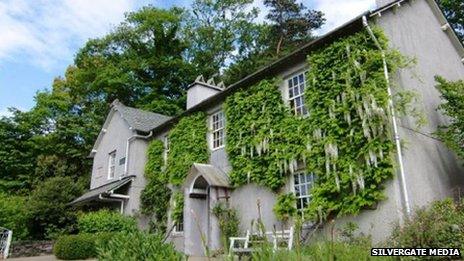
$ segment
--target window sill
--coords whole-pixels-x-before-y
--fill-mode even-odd
[[[172,237],[177,237],[175,238],[179,237],[183,237],[184,235],[184,231],[173,231],[171,234]]]
[[[216,148],[212,148],[211,151],[212,152],[216,151],[220,149],[224,149],[225,147],[225,145],[223,145],[221,146]]]

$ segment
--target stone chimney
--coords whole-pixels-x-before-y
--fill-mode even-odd
[[[376,0],[376,7],[379,8],[387,5],[391,3],[395,2],[395,0]]]
[[[223,82],[216,84],[213,78],[208,79],[210,80],[205,81],[203,75],[199,75],[194,82],[187,87],[187,104],[186,108],[187,110],[191,108],[210,97],[224,90],[225,86]]]

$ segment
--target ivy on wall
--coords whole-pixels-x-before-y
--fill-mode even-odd
[[[167,216],[170,196],[171,194],[170,190],[167,186],[168,180],[166,174],[163,170],[163,154],[164,148],[163,143],[159,140],[154,140],[149,143],[147,154],[147,162],[145,168],[145,175],[147,182],[147,184],[141,194],[141,213],[155,218],[151,223],[151,229],[155,232],[165,233],[166,228]]]
[[[317,175],[317,184],[312,191],[312,202],[306,211],[312,219],[325,219],[338,215],[355,214],[364,208],[372,206],[384,198],[383,191],[383,183],[393,176],[394,161],[393,156],[394,150],[390,122],[391,116],[388,100],[387,85],[384,74],[382,54],[366,31],[341,39],[310,54],[308,60],[310,69],[306,76],[305,100],[309,113],[306,117],[300,118],[293,116],[283,103],[276,81],[265,80],[254,86],[236,93],[226,100],[227,135],[226,149],[233,169],[229,176],[233,184],[237,186],[252,182],[277,190],[287,181],[287,177],[297,169],[300,161],[309,171]],[[388,40],[378,28],[373,31],[386,51],[386,60],[391,74],[408,65],[412,62],[396,51],[388,49]],[[410,98],[410,95],[396,95],[402,103],[401,110],[408,110],[410,99],[405,101],[402,97]]]
[[[227,141],[226,149],[233,169],[229,175],[232,185],[238,186],[248,183],[256,183],[277,190],[286,183],[286,173],[294,171],[298,160],[304,157],[306,149],[304,138],[300,135],[306,122],[293,116],[287,107],[283,104],[281,94],[276,87],[277,80],[264,80],[256,85],[244,90],[237,92],[226,100],[225,105]]]
[[[145,176],[147,180],[147,184],[141,195],[141,205],[142,213],[154,217],[152,224],[152,231],[163,233],[166,231],[167,217],[171,195],[171,191],[167,186],[168,184],[181,185],[184,180],[189,169],[193,163],[198,162],[202,163],[208,161],[209,155],[206,138],[207,130],[206,119],[206,115],[202,112],[181,119],[177,125],[169,132],[170,148],[167,158],[167,163],[164,167],[164,145],[162,141],[156,139],[149,143],[147,154],[147,160],[145,168]],[[173,200],[172,217],[175,222],[179,222],[182,217],[183,209],[183,195],[179,192],[172,194]]]
[[[300,165],[306,166],[307,171],[317,175],[316,185],[312,191],[312,200],[306,211],[310,218],[323,220],[336,216],[357,213],[364,208],[371,207],[384,198],[383,189],[384,182],[393,177],[394,163],[394,146],[391,130],[391,111],[384,72],[382,54],[366,31],[343,38],[310,54],[308,60],[310,69],[306,76],[306,89],[304,97],[309,113],[306,117],[296,117],[283,102],[281,93],[277,87],[279,80],[264,80],[254,86],[237,92],[227,98],[225,104],[227,141],[226,148],[232,169],[229,175],[232,185],[238,186],[249,183],[256,183],[277,191],[288,181],[288,176],[296,171]],[[165,171],[161,170],[162,160],[158,145],[148,152],[155,155],[147,164],[148,172],[159,173],[159,180],[176,185],[182,184],[191,165],[196,162],[207,162],[209,157],[206,138],[207,130],[206,115],[201,112],[180,120],[170,133],[170,150]],[[394,50],[388,50],[388,40],[378,28],[374,32],[383,48],[387,50],[385,59],[392,74],[400,68],[410,65],[410,61]],[[292,200],[288,195],[282,196],[275,210],[284,220],[293,209],[288,207]],[[399,105],[399,110],[404,113],[410,108],[411,96],[402,91],[398,91],[395,100]],[[176,202],[173,212],[174,216],[182,212],[176,208],[182,204]]]
[[[174,128],[169,132],[170,148],[167,161],[167,173],[170,183],[176,185],[180,185],[184,180],[190,167],[191,167],[193,163],[203,163],[208,162],[209,154],[206,137],[207,133],[206,114],[202,112],[200,112],[187,117],[182,118]]]
[[[184,201],[184,196],[182,192],[175,192],[173,196],[172,216],[173,222],[177,224],[181,222],[182,222],[183,215]]]

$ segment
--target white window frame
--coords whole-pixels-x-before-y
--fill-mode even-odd
[[[306,76],[307,70],[303,70],[305,71],[300,71],[293,74],[287,77],[285,81],[286,87],[286,92],[287,102],[294,115],[304,117],[308,115],[308,108],[306,108],[305,101],[304,93],[306,88]],[[297,80],[297,87],[293,86],[295,78]],[[300,100],[301,104],[296,106],[296,100]],[[301,82],[300,76],[304,79]],[[296,91],[298,94],[295,95]],[[302,85],[302,90],[300,89]]]
[[[210,116],[210,146],[212,151],[223,148],[225,145],[226,134],[225,129],[226,122],[225,115],[223,110],[221,110],[214,113]],[[219,117],[219,115],[222,115],[222,120],[218,119],[219,120],[215,121],[215,117]],[[222,121],[222,127],[220,123],[220,122]],[[217,126],[215,126],[216,121],[217,122]],[[215,136],[218,135],[217,137]]]
[[[184,221],[182,216],[182,221],[180,223],[174,222],[174,231],[172,232],[175,232],[177,234],[182,234],[184,231]]]
[[[309,173],[303,170],[295,172],[292,176],[292,189],[297,201],[296,206],[296,207],[298,211],[302,210],[306,207],[307,207],[310,202],[312,197],[311,192],[311,191],[315,184],[315,180],[316,180],[315,176],[313,173]],[[301,192],[301,191],[305,191],[306,189],[306,191],[303,196]],[[303,183],[301,177],[303,174],[304,178]],[[298,182],[296,179],[298,176]],[[309,182],[308,180],[309,177]],[[298,191],[299,193],[296,192]]]
[[[108,174],[107,179],[109,180],[114,178],[115,177],[116,161],[116,149],[108,154],[109,155],[108,160]]]
[[[170,145],[169,136],[167,135],[165,136],[164,137],[163,143],[164,151],[163,156],[164,162],[164,166],[167,166],[168,154],[170,149]]]

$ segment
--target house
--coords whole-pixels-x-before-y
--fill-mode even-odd
[[[125,214],[137,213],[140,193],[146,182],[143,176],[143,169],[146,162],[146,150],[149,140],[159,140],[165,142],[165,151],[169,150],[168,141],[169,134],[180,120],[197,112],[206,112],[208,151],[209,159],[205,162],[193,162],[186,173],[180,173],[185,177],[180,185],[169,187],[174,191],[179,191],[184,196],[183,221],[173,231],[169,231],[169,239],[180,250],[189,255],[204,256],[204,243],[212,250],[221,248],[221,238],[218,219],[211,211],[218,202],[227,202],[230,207],[236,209],[240,220],[240,231],[249,230],[252,222],[260,216],[268,231],[277,226],[289,226],[278,220],[273,210],[277,197],[276,192],[252,182],[239,186],[233,186],[230,175],[233,170],[230,159],[226,151],[228,132],[224,104],[227,98],[242,90],[250,88],[264,79],[274,76],[283,79],[278,87],[283,101],[297,116],[306,114],[312,109],[304,107],[302,89],[306,88],[305,72],[312,70],[306,60],[308,54],[317,49],[331,44],[341,38],[370,30],[375,25],[381,28],[389,39],[390,47],[397,49],[403,54],[416,59],[417,63],[413,68],[402,69],[390,78],[401,88],[414,91],[420,96],[422,108],[428,120],[427,125],[417,131],[410,117],[391,118],[397,125],[395,145],[399,145],[400,139],[407,141],[406,149],[397,146],[395,176],[384,184],[387,198],[371,208],[362,210],[359,215],[337,218],[335,222],[338,227],[349,221],[357,223],[361,232],[371,235],[375,243],[383,240],[389,235],[395,222],[401,222],[415,208],[446,197],[452,197],[464,187],[464,169],[454,154],[433,135],[439,125],[446,124],[447,120],[437,109],[441,102],[439,93],[435,88],[434,75],[440,75],[449,80],[464,79],[464,49],[440,10],[433,0],[377,1],[379,8],[365,13],[336,29],[239,81],[227,87],[199,77],[187,90],[187,110],[179,116],[173,118],[129,108],[116,101],[98,138],[91,154],[94,158],[91,190],[80,198],[76,199],[75,203],[94,201],[104,204],[117,204]],[[301,162],[297,162],[295,169],[288,173],[285,185],[281,187],[280,192],[302,192],[296,194],[298,208],[304,208],[311,200],[311,190],[317,177],[301,168]],[[174,221],[170,217],[168,223],[172,225]]]
[[[137,109],[125,106],[116,99],[111,105],[110,111],[99,134],[92,150],[89,156],[93,159],[93,163],[90,190],[80,197],[74,200],[71,204],[76,205],[90,205],[94,208],[109,208],[116,209],[124,214],[131,215],[137,215],[140,203],[140,194],[146,184],[143,177],[148,141],[151,137],[151,130],[172,117]]]

